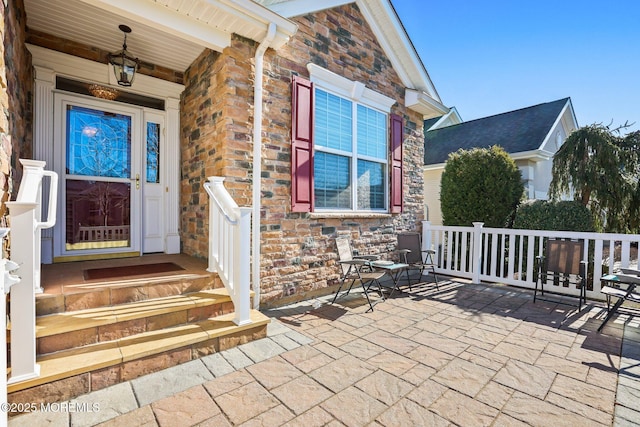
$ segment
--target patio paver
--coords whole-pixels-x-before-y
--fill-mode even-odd
[[[546,302],[532,302],[532,292],[498,285],[472,285],[442,278],[439,291],[430,286],[414,286],[412,292],[402,292],[375,307],[374,313],[364,313],[368,307],[359,292],[340,300],[340,304],[328,305],[328,298],[302,303],[269,311],[273,320],[266,339],[211,355],[176,368],[173,372],[192,379],[180,382],[163,371],[125,383],[136,394],[137,402],[124,410],[112,388],[82,396],[82,403],[99,401],[103,413],[84,417],[72,414],[34,413],[11,418],[9,426],[38,425],[86,425],[103,420],[105,425],[209,425],[312,426],[331,425],[362,426],[432,425],[543,426],[553,425],[616,426],[640,425],[640,412],[634,409],[640,390],[640,317],[625,312],[611,321],[600,335],[595,332],[603,313],[602,304],[591,302],[579,313],[572,307]],[[162,392],[153,389],[153,384],[162,384]],[[114,402],[104,402],[111,394]]]

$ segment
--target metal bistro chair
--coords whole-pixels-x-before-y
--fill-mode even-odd
[[[406,232],[398,234],[398,244],[397,248],[400,255],[401,262],[409,265],[409,269],[416,269],[420,270],[420,278],[425,269],[430,270],[434,277],[436,287],[439,291],[437,274],[435,272],[435,264],[433,258],[435,251],[430,249],[422,250],[420,234],[416,232]],[[411,289],[411,280],[408,270],[407,275],[410,291]],[[419,279],[416,283],[419,283]]]
[[[339,259],[339,263],[341,264],[342,272],[340,280],[340,285],[332,301],[332,305],[340,297],[348,295],[354,284],[361,284],[363,289],[364,294],[370,307],[366,312],[373,311],[373,305],[369,296],[368,292],[371,286],[376,285],[379,294],[384,301],[381,285],[379,281],[386,273],[381,271],[376,271],[371,267],[370,262],[378,258],[376,255],[366,256],[354,256],[351,246],[347,238],[337,238],[336,243]],[[341,295],[339,295],[342,288],[346,282],[350,282],[347,290]]]
[[[546,245],[545,256],[538,256],[538,276],[536,282],[534,293],[534,304],[537,297],[538,291],[544,296],[544,284],[550,281],[555,285],[566,287],[574,284],[579,290],[578,310],[581,311],[581,305],[586,302],[586,261],[583,260],[584,248],[584,241],[565,240],[559,239],[548,239]]]
[[[630,301],[636,303],[640,303],[640,294],[636,290],[640,283],[640,270],[627,268],[621,268],[620,273],[616,274],[605,275],[600,281],[607,284],[601,288],[601,292],[606,296],[607,308],[607,315],[597,330],[600,333],[608,321],[614,316],[625,301]],[[619,299],[612,306],[612,297]]]

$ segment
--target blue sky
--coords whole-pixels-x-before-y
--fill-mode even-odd
[[[624,132],[640,129],[640,0],[634,0],[534,0],[467,0],[455,1],[391,0],[446,106],[455,106],[464,120],[470,120],[571,96],[579,127],[594,123],[617,126],[627,121],[636,123]]]

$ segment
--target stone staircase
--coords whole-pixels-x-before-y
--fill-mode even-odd
[[[270,319],[256,310],[251,313],[252,324],[238,327],[232,322],[234,307],[227,292],[216,275],[206,272],[204,265],[194,267],[198,262],[181,255],[176,259],[190,265],[184,270],[173,273],[164,273],[156,277],[132,277],[106,281],[84,281],[69,273],[68,279],[59,278],[60,289],[47,288],[43,275],[44,293],[36,297],[36,327],[37,361],[40,366],[40,377],[8,385],[9,402],[40,403],[64,401],[80,395],[126,381],[266,336],[266,328]]]

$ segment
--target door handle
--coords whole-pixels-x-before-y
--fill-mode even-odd
[[[135,178],[130,178],[131,181],[134,181],[135,179],[135,188],[138,189],[140,188],[140,174],[138,173]]]

